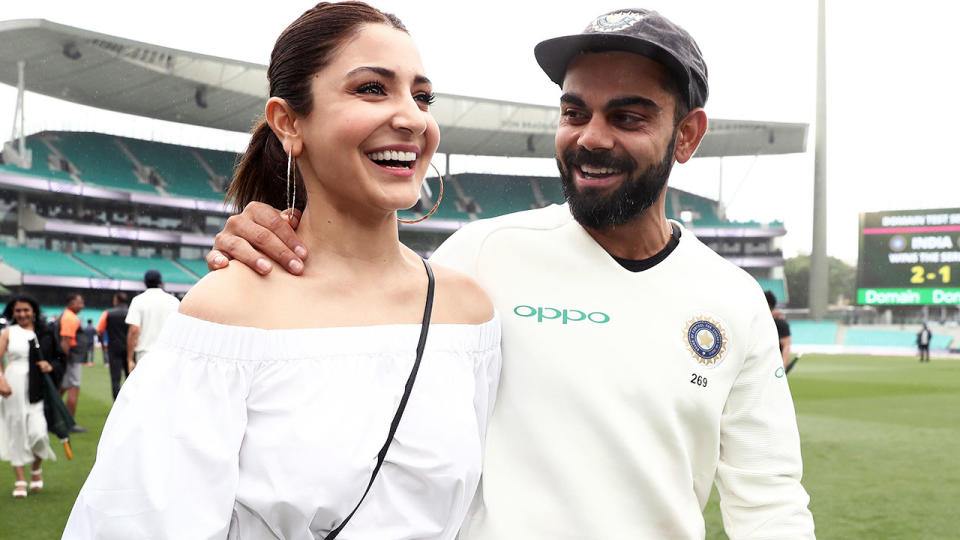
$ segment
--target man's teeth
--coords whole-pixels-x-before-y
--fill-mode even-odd
[[[618,169],[609,168],[605,167],[593,167],[586,165],[581,165],[580,168],[583,173],[593,176],[602,176],[614,174],[619,174],[621,171]]]
[[[416,152],[394,151],[380,151],[367,154],[367,157],[374,161],[398,161],[411,162],[416,160],[417,156]]]

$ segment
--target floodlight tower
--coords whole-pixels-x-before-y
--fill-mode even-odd
[[[828,291],[828,278],[826,248],[826,90],[825,63],[825,0],[818,1],[817,66],[816,109],[816,126],[813,209],[813,229],[809,281],[809,306],[811,318],[816,321],[822,320],[826,312]]]

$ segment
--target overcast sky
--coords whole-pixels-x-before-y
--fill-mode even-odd
[[[892,1],[827,0],[828,174],[828,253],[851,262],[857,259],[857,225],[859,212],[895,209],[960,207],[960,177],[956,164],[960,110],[955,103],[960,35],[956,28],[960,3],[937,0]],[[710,97],[705,110],[713,118],[810,123],[808,153],[791,155],[696,160],[675,168],[670,185],[714,198],[721,194],[729,219],[784,220],[788,231],[783,245],[787,256],[809,251],[811,236],[816,53],[816,0],[650,0],[638,6],[655,9],[687,29],[699,43],[709,69]],[[558,104],[559,90],[540,72],[531,51],[543,39],[581,31],[596,15],[631,5],[604,0],[569,2],[380,0],[373,5],[400,16],[419,45],[427,73],[438,92],[552,105]],[[260,3],[168,0],[161,3],[118,1],[33,1],[5,3],[0,19],[40,18],[118,36],[184,50],[266,64],[275,39],[311,3],[281,0]],[[91,130],[241,151],[245,136],[204,130],[96,111],[33,94],[27,94],[27,133],[48,129]],[[555,174],[551,160],[477,161],[459,157],[450,164],[453,172],[465,171]],[[5,140],[12,128],[16,90],[0,84],[0,132]]]

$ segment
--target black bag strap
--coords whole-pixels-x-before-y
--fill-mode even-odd
[[[357,511],[370,490],[375,479],[385,459],[388,450],[392,442],[412,390],[418,372],[425,346],[432,312],[435,284],[435,279],[432,269],[426,260],[422,260],[428,277],[428,287],[419,340],[416,351],[416,358],[406,383],[404,392],[392,421],[386,441],[378,454],[377,461],[365,492],[356,506],[344,520],[327,536],[325,540],[334,540]]]

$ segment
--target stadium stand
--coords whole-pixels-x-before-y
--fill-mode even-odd
[[[206,262],[204,260],[184,259],[177,259],[178,263],[197,276],[202,277],[208,273]]]
[[[161,272],[164,282],[190,284],[194,283],[198,280],[190,275],[172,261],[168,259],[158,257],[152,258],[133,257],[116,255],[107,255],[87,253],[74,253],[75,257],[113,279],[136,281],[142,281],[145,272],[150,269],[155,269]]]
[[[792,343],[796,345],[832,345],[836,344],[839,325],[834,322],[794,321],[789,321],[791,333]]]
[[[475,174],[457,174],[455,179],[467,196],[467,200],[463,201],[473,213],[482,218],[499,216],[508,213],[540,207],[536,202],[533,191],[527,178],[501,175]],[[469,205],[472,201],[476,205]]]
[[[3,262],[24,274],[55,276],[86,277],[93,278],[103,277],[83,264],[64,253],[57,251],[53,251],[23,247],[14,247],[0,246],[0,258]]]
[[[136,166],[126,158],[117,145],[113,136],[97,133],[54,132],[41,135],[53,146],[79,171],[78,176],[83,182],[108,188],[156,194],[159,193],[152,184],[139,181],[134,172]]]
[[[184,197],[216,200],[223,198],[223,193],[215,191],[211,186],[209,181],[210,177],[196,158],[190,148],[183,146],[125,138],[117,138],[132,152],[143,166],[150,167],[157,172],[164,183],[163,189],[170,195]]]
[[[911,331],[851,327],[846,329],[843,345],[852,346],[906,347],[911,348],[917,346],[917,332]],[[939,334],[933,334],[931,341],[930,349],[940,349],[947,348],[954,336]]]
[[[32,161],[30,169],[22,169],[13,165],[0,164],[0,169],[12,172],[42,177],[72,183],[74,182],[69,173],[59,169],[51,169],[50,164],[52,157],[52,152],[42,141],[37,138],[31,138],[26,141],[26,146],[32,153]]]
[[[783,279],[767,278],[756,278],[762,289],[765,291],[769,290],[774,294],[780,303],[784,303],[788,300]]]

